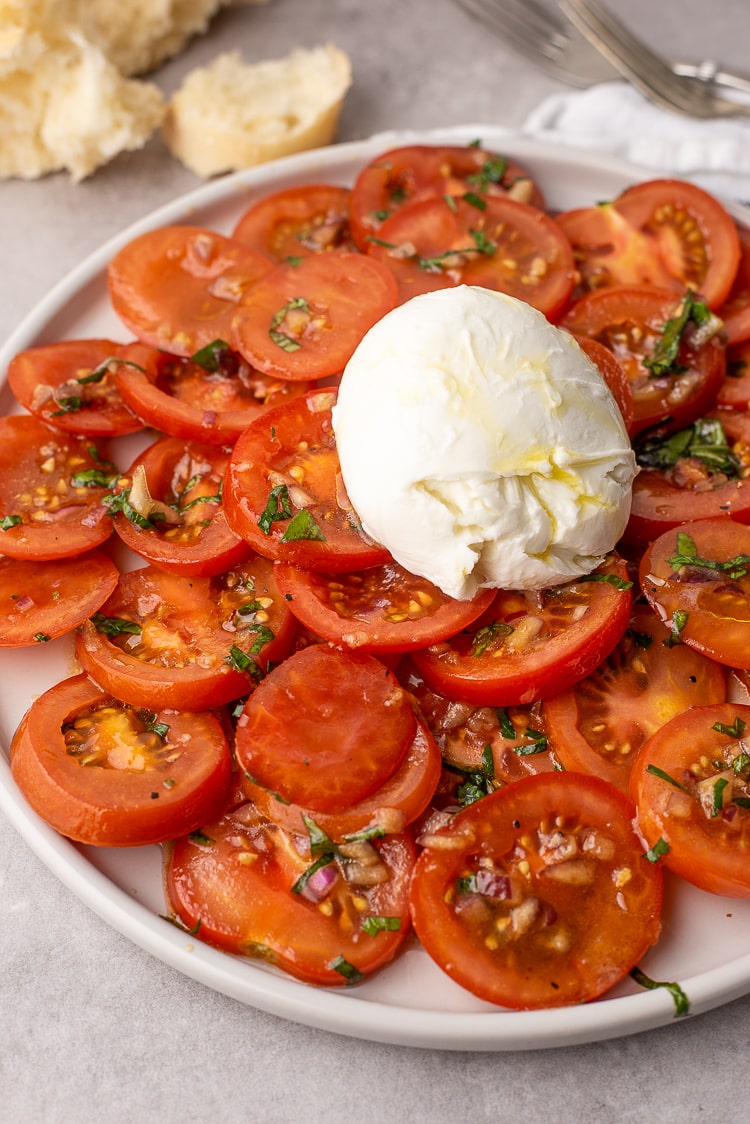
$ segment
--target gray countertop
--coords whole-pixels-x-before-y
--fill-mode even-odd
[[[305,1027],[248,1007],[185,977],[137,947],[88,909],[49,872],[4,818],[0,817],[0,1007],[5,1017],[0,1055],[0,1123],[5,1124],[131,1124],[138,1121],[315,1122],[377,1124],[405,1121],[562,1121],[566,1122],[744,1120],[742,1077],[750,1024],[750,997],[697,1017],[622,1039],[547,1050],[502,1053],[426,1050],[373,1043]],[[174,89],[187,70],[236,45],[249,60],[281,56],[293,47],[333,42],[350,53],[355,79],[342,116],[339,138],[352,141],[386,129],[484,123],[516,127],[544,97],[564,89],[478,26],[448,0],[272,0],[267,6],[235,9],[216,19],[211,31],[155,76],[166,92]],[[0,212],[4,265],[0,311],[0,338],[4,339],[55,283],[88,254],[128,224],[200,183],[154,140],[141,152],[124,155],[80,185],[59,174],[33,183],[0,182]],[[658,46],[676,56],[714,56],[739,67],[745,62],[748,24],[747,0],[620,0],[619,10]]]

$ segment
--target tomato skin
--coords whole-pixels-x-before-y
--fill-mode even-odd
[[[354,248],[349,236],[349,208],[350,190],[341,186],[325,184],[308,184],[284,189],[265,196],[254,202],[238,221],[232,233],[234,239],[263,253],[278,263],[319,253],[335,252],[340,249],[349,250]]]
[[[523,1011],[586,1002],[604,993],[627,974],[659,936],[663,873],[643,857],[643,845],[631,826],[635,810],[628,798],[601,780],[568,772],[549,772],[527,778],[493,792],[457,814],[447,826],[426,839],[412,879],[411,904],[413,925],[426,951],[450,977],[483,1000]],[[577,886],[565,881],[566,860],[554,852],[558,838],[583,878]],[[493,890],[472,889],[470,881],[482,870],[498,879]],[[585,859],[585,839],[595,840],[596,858]],[[625,885],[616,876],[618,870],[631,876]]]
[[[108,283],[112,307],[125,325],[144,344],[181,356],[189,356],[218,339],[228,340],[232,316],[240,297],[274,267],[272,261],[251,248],[215,232],[188,224],[163,227],[146,232],[129,241],[113,258],[108,268]]]
[[[652,847],[660,838],[669,846],[662,859],[665,866],[704,891],[734,898],[750,898],[750,874],[748,870],[747,851],[750,844],[750,818],[747,809],[731,800],[737,776],[741,782],[740,791],[746,793],[747,770],[734,771],[731,758],[746,754],[745,743],[724,730],[715,730],[715,723],[731,728],[735,722],[750,723],[750,706],[731,703],[694,707],[672,719],[645,743],[633,765],[631,780],[631,793],[637,805],[640,830]],[[713,810],[713,777],[720,778],[722,773],[734,774],[721,796],[719,809]],[[700,802],[700,781],[708,788],[707,804]],[[659,769],[683,789],[649,770],[654,768]],[[724,769],[717,768],[715,762],[724,764]]]
[[[336,399],[335,389],[331,388],[312,392],[276,407],[247,427],[235,446],[227,468],[223,495],[227,519],[232,529],[261,554],[272,559],[331,573],[360,569],[388,561],[389,553],[358,530],[358,519],[339,486],[340,469],[331,420],[331,411]],[[296,487],[300,487],[307,498],[305,507],[319,529],[322,538],[284,539],[289,522],[288,518],[274,520],[266,532],[259,525],[274,488],[286,485],[290,502],[296,514],[302,509],[294,500]]]
[[[586,355],[595,363],[613,395],[623,418],[624,423],[629,432],[633,423],[634,415],[633,394],[629,380],[624,368],[612,351],[596,340],[574,333],[577,342]]]
[[[286,596],[293,614],[307,627],[328,641],[359,650],[381,654],[411,651],[450,637],[479,618],[495,598],[492,590],[481,590],[471,601],[458,601],[444,594],[427,580],[410,574],[393,560],[382,565],[351,573],[330,575],[304,570],[282,563],[277,567],[276,576],[282,593]]]
[[[229,450],[166,437],[149,446],[133,463],[117,484],[119,493],[130,487],[134,473],[140,466],[145,472],[151,498],[168,505],[179,504],[182,521],[174,525],[157,522],[145,528],[133,522],[120,510],[114,517],[114,530],[125,544],[149,563],[174,573],[201,576],[219,574],[251,557],[251,547],[230,530],[221,502],[200,502],[199,495],[220,496]],[[199,476],[199,483],[186,492],[186,485]]]
[[[308,381],[336,375],[342,370],[366,332],[397,303],[397,286],[392,274],[386,267],[368,256],[343,251],[335,254],[311,256],[294,265],[279,265],[251,290],[246,300],[240,302],[232,322],[230,339],[238,351],[258,370],[276,378]]]
[[[31,645],[63,635],[75,629],[100,608],[115,589],[118,579],[118,571],[110,559],[98,551],[91,551],[76,558],[37,562],[4,558],[0,558],[0,647],[17,647]]]
[[[723,329],[730,345],[750,339],[750,229],[746,226],[737,226],[740,244],[740,261],[733,285],[725,301],[719,309],[719,314],[723,322]]]
[[[561,326],[576,334],[589,336],[609,347],[625,368],[633,393],[633,421],[628,430],[631,437],[657,425],[670,432],[682,428],[713,408],[724,377],[725,365],[725,346],[717,335],[695,349],[685,335],[678,356],[680,371],[654,378],[643,364],[642,359],[651,354],[662,335],[665,323],[674,316],[681,300],[667,290],[645,287],[613,286],[589,293],[575,303],[562,319]]]
[[[273,580],[272,568],[265,559],[253,558],[225,574],[210,578],[184,577],[148,566],[121,575],[117,589],[102,607],[102,617],[134,623],[135,631],[109,635],[92,621],[86,622],[76,637],[76,654],[83,668],[105,689],[126,702],[143,707],[171,706],[197,710],[213,708],[248,694],[254,686],[250,674],[231,660],[233,646],[246,654],[260,636],[258,626],[268,627],[273,635],[252,658],[261,672],[288,653],[294,634],[294,622]],[[269,602],[260,612],[255,610],[243,619],[239,607],[261,597]]]
[[[750,405],[750,338],[727,348],[726,360],[726,373],[717,397],[717,404],[721,409],[736,410],[747,410]],[[750,292],[748,298],[748,305],[750,309]],[[750,324],[750,310],[747,319]]]
[[[429,688],[454,700],[491,706],[505,706],[529,703],[566,689],[598,666],[621,637],[630,615],[633,597],[629,587],[617,589],[608,582],[582,580],[544,591],[541,609],[518,591],[499,591],[486,617],[490,627],[498,621],[496,635],[480,654],[471,654],[476,641],[470,630],[454,637],[451,641],[412,653],[411,658]],[[618,582],[628,582],[626,564],[614,554],[597,571],[612,574]],[[520,645],[502,650],[506,643]],[[579,616],[582,605],[587,611]]]
[[[369,239],[378,232],[387,215],[395,213],[403,206],[425,199],[448,195],[461,196],[472,191],[485,198],[508,195],[541,209],[545,203],[539,187],[527,171],[514,161],[475,146],[442,146],[410,145],[392,149],[373,159],[359,172],[353,188],[350,203],[350,218],[352,235],[357,246],[364,251],[370,247]]]
[[[18,401],[36,417],[57,429],[95,437],[109,437],[136,432],[143,428],[143,423],[122,401],[114,380],[114,372],[121,363],[137,363],[140,358],[140,349],[138,345],[116,343],[106,339],[66,340],[26,349],[12,359],[7,372],[8,383]],[[117,360],[104,373],[102,378],[92,383],[85,381],[109,359]],[[80,399],[80,406],[66,409],[66,398]]]
[[[236,752],[239,765],[254,781],[289,801],[320,812],[338,812],[373,795],[396,771],[407,755],[417,724],[408,696],[390,671],[370,655],[345,652],[325,645],[314,645],[293,654],[266,676],[246,703],[236,728]]]
[[[103,544],[112,532],[111,520],[102,500],[108,489],[104,486],[75,485],[76,473],[102,471],[103,463],[89,439],[53,430],[31,415],[0,417],[0,518],[21,521],[0,531],[0,552],[8,557],[41,561],[76,556]],[[114,473],[114,465],[103,465]]]
[[[112,752],[121,751],[123,740],[119,725],[114,747],[97,761],[83,764],[68,747],[62,728],[102,706],[121,711],[123,707],[82,674],[56,684],[35,701],[23,719],[11,744],[11,770],[16,782],[32,808],[60,833],[81,843],[117,847],[141,846],[165,841],[197,829],[205,820],[221,813],[228,797],[232,770],[231,754],[220,723],[214,715],[183,713],[164,708],[157,712],[154,719],[169,728],[156,752],[145,750],[142,764],[112,764]]]
[[[694,545],[697,557],[721,563],[741,555],[750,555],[750,528],[726,517],[685,523],[660,535],[647,549],[640,563],[640,585],[647,600],[662,621],[674,628],[677,615],[680,641],[724,665],[745,669],[750,668],[750,648],[747,642],[747,627],[750,620],[750,573],[736,577],[698,566],[686,566],[674,571],[668,559],[678,556],[678,534],[687,535]]]
[[[543,721],[555,754],[565,769],[601,777],[624,792],[629,792],[631,768],[639,750],[646,740],[670,719],[694,705],[721,703],[726,699],[727,687],[723,667],[685,645],[667,646],[668,631],[647,606],[636,606],[625,635],[599,668],[573,687],[544,701],[542,705]]]
[[[350,980],[334,966],[341,958],[361,976],[369,976],[394,958],[410,932],[408,890],[415,859],[415,846],[407,835],[390,836],[374,844],[389,874],[388,880],[378,886],[349,888],[339,875],[336,888],[325,900],[326,909],[291,888],[313,860],[299,853],[304,850],[302,839],[289,837],[275,825],[269,825],[251,804],[244,804],[226,814],[221,820],[204,825],[201,835],[175,840],[166,865],[166,885],[169,901],[186,928],[211,944],[240,955],[260,958],[308,983],[325,986],[343,986]],[[393,918],[398,928],[369,935],[361,924],[370,916]]]

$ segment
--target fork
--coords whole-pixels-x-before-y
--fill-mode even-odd
[[[584,37],[626,78],[648,98],[664,108],[697,118],[750,116],[750,104],[733,101],[718,94],[710,82],[695,81],[675,73],[670,65],[635,36],[598,0],[558,0],[559,7]]]
[[[541,65],[550,74],[569,85],[584,87],[617,77],[620,71],[587,41],[569,21],[558,18],[551,10],[534,0],[456,0],[457,4],[470,15],[496,32],[522,54]],[[722,69],[714,62],[707,60],[699,63],[672,61],[670,65],[675,74],[708,84],[736,89],[750,95],[750,76],[733,74]]]

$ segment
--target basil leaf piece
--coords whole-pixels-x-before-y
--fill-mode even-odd
[[[647,438],[635,446],[637,461],[641,466],[664,470],[674,467],[680,459],[691,457],[700,460],[710,474],[721,473],[732,479],[740,477],[742,466],[740,460],[729,446],[723,425],[718,418],[705,417],[697,420],[688,427],[666,436]]]
[[[365,977],[363,973],[344,958],[341,954],[328,964],[328,968],[337,972],[346,979],[347,983],[354,984],[362,981]]]
[[[226,353],[232,350],[230,344],[222,339],[217,338],[190,356],[190,360],[208,372],[215,373],[219,371],[222,365],[222,361]]]
[[[361,927],[363,931],[370,935],[374,936],[381,932],[392,932],[399,931],[401,927],[401,921],[399,917],[393,916],[372,915],[365,918],[362,922]]]
[[[299,310],[309,314],[311,309],[305,297],[293,297],[285,305],[274,313],[270,322],[269,337],[276,345],[286,352],[292,352],[300,349],[302,345],[298,340],[279,330],[289,312]]]
[[[692,323],[702,330],[701,337],[702,343],[721,328],[721,320],[712,313],[704,302],[697,299],[692,290],[688,290],[676,310],[675,315],[666,321],[662,334],[652,354],[641,361],[653,377],[662,377],[666,375],[681,373],[684,369],[677,361],[687,326]]]
[[[115,636],[125,634],[139,635],[142,631],[142,626],[136,622],[122,618],[108,617],[98,611],[90,619],[97,631],[108,636]]]
[[[647,989],[665,988],[672,996],[675,1009],[675,1017],[681,1017],[689,1014],[689,1001],[687,995],[679,984],[675,982],[658,981],[648,977],[640,968],[636,967],[631,970],[630,975],[636,983]]]
[[[288,542],[305,540],[326,542],[324,534],[311,514],[305,508],[295,514],[282,535],[280,542]]]
[[[20,525],[23,521],[21,515],[13,514],[12,515],[6,516],[0,519],[0,530],[6,531],[15,526]]]
[[[272,488],[265,508],[258,519],[257,524],[266,535],[270,534],[272,524],[277,521],[281,521],[292,518],[293,512],[286,483]]]
[[[730,725],[719,722],[713,723],[712,729],[717,732],[721,733],[734,738],[741,738],[745,730],[746,724],[739,716],[736,716],[733,723]]]
[[[651,863],[656,863],[660,858],[669,853],[670,848],[668,843],[664,839],[660,837],[656,842],[643,856]]]
[[[595,582],[608,584],[621,591],[626,591],[632,588],[633,583],[614,574],[610,573],[592,573],[582,575],[574,580],[577,582]]]

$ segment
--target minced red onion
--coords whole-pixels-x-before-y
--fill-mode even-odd
[[[338,878],[338,873],[334,864],[330,863],[315,871],[306,882],[300,894],[309,900],[317,903],[322,901],[327,897]]]

